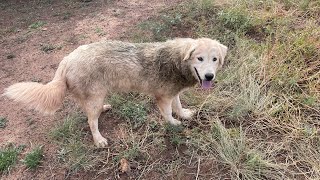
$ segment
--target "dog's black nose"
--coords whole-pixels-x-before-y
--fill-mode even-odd
[[[214,74],[212,73],[209,73],[205,74],[205,76],[206,80],[210,81],[214,78]]]

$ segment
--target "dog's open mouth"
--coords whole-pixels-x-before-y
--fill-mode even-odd
[[[205,89],[210,89],[212,85],[212,81],[202,80],[196,68],[194,67],[195,70],[200,83],[202,88]]]

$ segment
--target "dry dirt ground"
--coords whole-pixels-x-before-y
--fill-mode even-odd
[[[0,93],[2,93],[6,87],[14,83],[24,81],[37,81],[45,83],[51,80],[58,64],[62,58],[79,46],[85,44],[105,39],[127,40],[129,30],[138,23],[142,22],[165,7],[179,3],[179,0],[159,0],[155,1],[141,0],[94,0],[90,1],[70,0],[33,0],[29,1],[17,0],[2,0],[0,3],[0,47]],[[49,130],[60,121],[62,122],[67,113],[77,108],[69,99],[67,103],[64,103],[64,110],[57,113],[53,116],[44,116],[14,103],[3,97],[0,97],[0,116],[7,118],[8,121],[6,129],[0,129],[0,145],[2,146],[10,142],[27,145],[26,152],[36,145],[44,145],[44,153],[45,157],[41,167],[34,171],[27,170],[20,162],[10,171],[10,173],[1,178],[8,179],[64,179],[68,172],[54,163],[49,163],[55,160],[54,154],[57,150],[57,145],[53,143],[47,135]],[[90,175],[86,174],[84,177],[82,173],[71,176],[70,179],[90,179]],[[106,127],[101,126],[102,133]]]

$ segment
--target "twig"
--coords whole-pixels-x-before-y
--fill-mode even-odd
[[[193,158],[194,153],[194,149],[192,152],[192,154],[189,161],[189,165],[191,165],[191,162]]]
[[[200,158],[198,158],[198,165],[197,169],[196,180],[198,180],[198,178],[200,170]]]

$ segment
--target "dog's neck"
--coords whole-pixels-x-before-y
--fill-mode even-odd
[[[180,92],[181,90],[195,85],[197,82],[196,78],[193,75],[191,69],[188,65],[188,61],[183,61],[180,53],[174,51],[170,48],[166,47],[162,47],[158,49],[157,48],[154,54],[148,54],[143,52],[139,55],[142,63],[143,69],[143,74],[147,79],[151,78],[154,82],[155,85],[160,87],[165,86],[171,85],[172,91]]]

